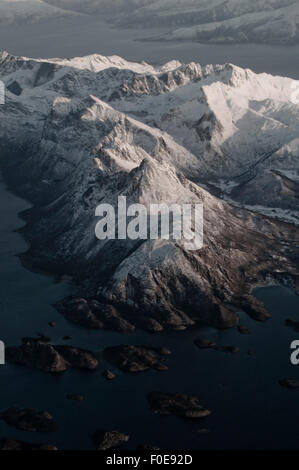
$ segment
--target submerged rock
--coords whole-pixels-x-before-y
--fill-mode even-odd
[[[297,332],[299,332],[299,321],[291,319],[286,319],[285,321],[285,325],[292,328]]]
[[[150,392],[147,396],[151,409],[156,413],[163,415],[175,415],[182,418],[198,419],[207,417],[211,414],[210,410],[204,408],[200,403],[198,397],[181,394],[158,392]]]
[[[53,432],[57,431],[58,427],[50,413],[43,411],[39,411],[32,409],[26,409],[10,408],[1,414],[1,418],[9,425],[21,430],[35,432]]]
[[[92,352],[69,346],[58,346],[41,342],[41,341],[27,338],[27,342],[24,342],[21,346],[15,347],[6,347],[6,361],[51,373],[59,373],[64,372],[70,368],[75,368],[89,370],[94,370],[100,364]]]
[[[136,448],[136,451],[141,452],[151,452],[160,451],[161,449],[161,448],[149,445],[141,445]]]
[[[216,346],[215,349],[217,351],[226,353],[235,354],[239,352],[240,352],[240,348],[235,346]]]
[[[234,354],[239,352],[241,350],[237,347],[233,346],[219,346],[214,342],[205,339],[199,338],[194,341],[194,344],[201,349],[213,349],[220,352],[225,352]]]
[[[24,442],[24,441],[3,437],[5,438],[0,439],[0,450],[25,451],[32,450],[54,451],[58,450],[56,446],[53,445],[41,444]]]
[[[194,344],[201,349],[213,349],[216,347],[216,343],[206,339],[199,338],[194,341]]]
[[[80,394],[72,394],[70,393],[66,395],[66,398],[71,401],[84,401],[85,399],[86,398],[82,395]]]
[[[115,379],[116,378],[116,374],[109,370],[105,370],[102,374],[102,375],[105,379],[110,381]]]
[[[117,431],[116,431],[97,430],[94,435],[94,444],[97,450],[101,450],[103,451],[117,448],[128,441],[129,440],[129,436],[124,434]]]
[[[237,327],[240,334],[245,335],[250,335],[251,333],[251,331],[246,327],[242,325],[238,325],[238,327]]]
[[[291,389],[299,389],[299,380],[291,379],[284,379],[279,381],[279,384],[283,387]]]
[[[112,347],[104,349],[104,356],[106,360],[110,362],[116,366],[120,369],[126,372],[140,372],[151,369],[162,370],[167,370],[167,366],[161,363],[160,358],[160,354],[155,350],[147,347],[141,346],[123,345]]]

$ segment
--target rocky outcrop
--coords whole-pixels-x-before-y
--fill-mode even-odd
[[[203,407],[199,401],[198,397],[181,394],[168,393],[160,392],[150,392],[147,397],[151,408],[155,413],[162,415],[174,415],[180,417],[180,418],[197,419],[205,418],[211,414],[211,411]]]
[[[43,411],[39,411],[32,409],[28,409],[10,408],[2,413],[1,417],[7,424],[16,428],[20,430],[26,431],[37,432],[54,432],[58,430],[58,427],[50,413]]]
[[[252,295],[244,295],[241,301],[241,308],[252,318],[257,321],[265,321],[271,318],[271,316],[267,310],[263,302]]]
[[[0,450],[21,451],[30,451],[34,450],[39,451],[54,451],[58,450],[56,446],[44,444],[30,443],[11,438],[7,438],[5,437],[1,439],[0,440]]]
[[[58,310],[60,311],[67,320],[84,327],[94,329],[109,329],[124,332],[134,332],[136,327],[128,321],[111,305],[102,303],[95,299],[89,300],[82,298],[72,298],[70,299],[65,299],[57,305]]]
[[[105,451],[117,448],[129,441],[129,436],[125,434],[121,433],[117,431],[97,430],[94,435],[94,445],[97,450]]]
[[[102,374],[102,375],[106,380],[110,381],[115,379],[116,378],[116,374],[110,370],[105,370]]]
[[[141,372],[151,369],[162,371],[166,371],[167,367],[161,360],[162,356],[157,350],[142,346],[122,345],[121,346],[109,347],[104,350],[104,358],[116,366],[123,371],[132,373]]]
[[[51,373],[60,373],[64,372],[70,368],[74,368],[86,370],[94,370],[98,367],[99,363],[94,354],[88,351],[68,346],[56,346],[32,339],[19,346],[6,348],[6,361]]]

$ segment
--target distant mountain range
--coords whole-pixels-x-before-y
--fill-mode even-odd
[[[67,11],[49,4],[41,0],[0,0],[0,26],[5,26],[25,22],[33,22],[33,23],[51,19],[66,18],[70,18],[78,16],[78,13]]]
[[[290,44],[298,42],[299,5],[298,0],[177,0],[85,0],[48,0],[52,5],[89,14],[94,13],[109,15],[112,21],[122,26],[143,28],[158,27],[170,28],[170,33],[165,34],[158,39],[173,40],[193,40],[206,43],[242,43],[247,42],[277,44]]]
[[[299,6],[298,0],[167,0],[0,0],[0,26],[25,21],[35,22],[55,18],[64,18],[79,15],[96,15],[109,20],[112,24],[127,28],[145,28],[145,36],[147,40],[160,40],[173,41],[190,40],[205,43],[246,43],[293,44],[298,42]],[[164,28],[167,32],[147,38],[146,29],[158,27]]]
[[[255,318],[267,319],[265,310],[250,293],[252,286],[269,278],[289,276],[296,282],[298,278],[297,262],[299,171],[298,163],[299,143],[298,137],[299,107],[291,102],[292,80],[263,74],[259,75],[230,64],[202,66],[196,63],[184,64],[174,61],[159,67],[126,61],[119,57],[90,56],[72,59],[37,60],[13,56],[3,52],[0,56],[0,79],[7,85],[6,104],[0,107],[0,143],[1,165],[14,188],[33,201],[35,207],[25,216],[28,223],[24,232],[30,243],[29,258],[34,265],[70,273],[81,283],[89,296],[104,298],[134,323],[181,329],[198,322],[221,327],[234,326],[237,322],[237,311],[241,308]],[[95,236],[95,209],[101,201],[116,206],[119,195],[125,195],[130,203],[141,203],[147,207],[154,203],[202,203],[204,207],[204,248],[197,251],[187,251],[179,240],[97,240]],[[79,311],[80,322],[87,311]]]

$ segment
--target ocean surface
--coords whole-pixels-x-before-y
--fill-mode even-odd
[[[80,56],[95,53],[106,55],[119,55],[129,60],[146,61],[156,64],[162,64],[174,59],[187,63],[194,61],[203,64],[221,64],[229,62],[242,67],[248,67],[257,72],[264,72],[276,75],[288,76],[295,79],[299,79],[298,59],[299,55],[299,46],[279,46],[246,44],[236,45],[204,45],[199,43],[187,41],[165,42],[160,41],[150,42],[141,42],[140,39],[147,37],[155,37],[161,33],[166,33],[166,29],[141,29],[137,30],[113,28],[99,17],[59,21],[50,21],[39,24],[24,24],[4,27],[0,27],[0,48],[17,55],[24,55],[35,58],[64,57]]]
[[[299,298],[289,288],[271,287],[256,290],[256,295],[265,302],[273,318],[266,323],[258,323],[241,314],[241,322],[253,331],[250,336],[242,336],[234,329],[220,332],[213,329],[194,330],[186,332],[168,332],[153,336],[142,332],[128,335],[110,332],[92,331],[77,327],[68,322],[52,307],[53,303],[71,292],[72,286],[66,282],[60,283],[43,274],[30,272],[21,265],[18,255],[27,249],[26,242],[16,230],[24,224],[17,213],[29,207],[29,203],[12,194],[0,180],[0,338],[8,345],[19,345],[23,336],[41,333],[51,337],[54,344],[68,344],[62,339],[64,335],[72,335],[71,345],[99,350],[109,345],[136,344],[168,347],[173,353],[168,362],[169,372],[150,371],[138,374],[126,374],[109,367],[117,372],[117,379],[108,383],[100,374],[109,366],[103,362],[97,372],[81,372],[72,370],[57,376],[9,364],[0,367],[0,412],[12,406],[27,407],[50,411],[59,425],[59,432],[44,434],[17,431],[0,420],[0,437],[7,436],[34,442],[54,444],[61,449],[92,449],[92,433],[98,428],[115,429],[129,434],[131,438],[125,448],[133,449],[139,444],[150,444],[166,449],[298,449],[299,391],[283,389],[278,383],[278,379],[289,378],[299,379],[299,368],[290,364],[290,343],[299,336],[284,325],[285,318],[299,316]],[[172,417],[159,417],[149,410],[145,394],[155,390],[196,394],[213,413],[206,420],[190,421]],[[232,345],[241,347],[240,354],[232,355],[210,350],[200,350],[192,343],[199,335],[216,340],[219,345]],[[80,393],[86,396],[84,403],[65,400],[66,393]],[[49,328],[48,321],[56,321],[56,328]],[[207,428],[209,433],[196,433],[199,428]],[[249,348],[254,355],[248,355]]]

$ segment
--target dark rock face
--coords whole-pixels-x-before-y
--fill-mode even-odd
[[[57,431],[58,427],[53,418],[48,412],[44,411],[37,411],[33,409],[26,409],[10,408],[1,415],[1,416],[4,421],[9,425],[21,430],[35,432],[53,432]]]
[[[14,439],[8,438],[4,438],[0,440],[0,450],[22,451],[35,450],[51,451],[58,450],[56,446],[43,444],[29,443],[22,441]]]
[[[252,318],[257,321],[265,321],[271,318],[271,316],[267,310],[263,302],[256,298],[252,295],[244,295],[241,301],[241,308]]]
[[[155,413],[162,415],[174,415],[183,418],[197,419],[204,418],[210,415],[211,411],[203,407],[200,403],[198,398],[194,396],[189,396],[184,394],[180,394],[157,392],[150,392],[147,397],[151,408]]]
[[[73,401],[84,401],[85,399],[86,398],[82,395],[78,394],[67,394],[66,397],[68,400]]]
[[[299,389],[299,380],[289,379],[284,379],[279,381],[279,384],[283,387],[291,389]]]
[[[124,434],[117,431],[113,431],[97,430],[94,435],[94,444],[97,450],[101,450],[103,451],[117,448],[128,441],[129,440],[129,436]]]
[[[141,346],[122,345],[120,346],[112,347],[104,349],[104,356],[106,360],[110,362],[116,366],[120,369],[126,372],[140,372],[151,369],[162,370],[167,370],[166,366],[160,362],[160,354],[156,350]]]
[[[113,306],[102,303],[96,300],[87,300],[83,298],[68,298],[57,304],[57,308],[67,320],[84,327],[94,329],[107,329],[125,332],[131,332],[135,331],[135,327],[129,322],[121,316],[121,315]]]
[[[164,327],[155,319],[151,317],[143,317],[145,316],[141,317],[138,323],[139,327],[151,333],[155,333],[162,332],[164,329]]]
[[[68,346],[56,346],[44,343],[38,340],[27,339],[27,342],[17,347],[6,347],[6,355],[7,361],[17,364],[51,373],[59,373],[64,372],[70,368],[75,368],[89,370],[95,370],[98,366],[99,362],[91,352]]]
[[[17,81],[13,81],[12,83],[7,86],[7,89],[12,93],[17,96],[19,96],[21,95],[23,90],[19,83]]]

